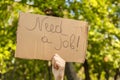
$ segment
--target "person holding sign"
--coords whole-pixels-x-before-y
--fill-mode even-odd
[[[64,76],[65,65],[65,61],[57,54],[55,54],[52,59],[52,71],[55,78],[55,80],[63,80]]]
[[[86,53],[87,49],[87,42],[88,30],[88,26],[87,22],[77,20],[65,19],[56,17],[39,15],[38,14],[24,13],[20,13],[18,25],[17,32],[17,42],[15,54],[15,57],[29,59],[34,59],[47,60],[51,60],[51,57],[52,59],[52,68],[53,74],[55,78],[55,80],[63,80],[65,67],[65,61],[68,62],[79,62],[83,63],[85,60]],[[53,53],[55,52],[64,53],[58,55],[56,54],[53,56]],[[61,55],[62,57],[62,58],[60,57]]]

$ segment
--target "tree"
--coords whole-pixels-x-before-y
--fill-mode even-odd
[[[102,80],[107,79],[105,80],[113,79],[114,77],[115,80],[119,77],[120,73],[120,54],[119,56],[120,50],[120,0],[108,0],[110,1],[104,0],[52,0],[54,1],[48,0],[13,0],[15,1],[9,0],[1,0],[0,3],[0,79],[7,80],[11,80],[9,79],[16,80],[38,80],[40,79],[49,80],[54,78],[49,76],[51,76],[51,70],[49,62],[45,61],[35,60],[24,60],[15,58],[14,55],[16,47],[16,33],[19,14],[19,12],[28,12],[35,13],[43,15],[47,15],[59,17],[68,18],[87,21],[89,25],[88,47],[86,60],[84,64],[80,64],[74,63],[74,65],[72,69],[71,66],[67,66],[70,70],[68,71],[73,72],[72,77],[75,73],[71,70],[74,68],[78,76],[80,71],[84,68],[84,74],[79,74],[81,75],[77,77],[79,77],[86,80]],[[66,65],[70,65],[72,63],[70,63]],[[72,79],[74,80],[76,76]]]

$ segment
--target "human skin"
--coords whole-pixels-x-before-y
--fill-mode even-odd
[[[55,78],[55,80],[63,80],[64,76],[65,66],[65,60],[61,58],[58,54],[55,54],[52,59],[52,71]]]

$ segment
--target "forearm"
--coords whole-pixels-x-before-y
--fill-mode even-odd
[[[52,59],[52,70],[55,80],[63,80],[64,78],[64,74],[65,66],[65,62],[60,56],[56,54]]]
[[[63,77],[58,77],[56,78],[54,79],[56,80],[63,80]]]

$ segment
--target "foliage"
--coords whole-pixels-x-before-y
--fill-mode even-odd
[[[0,75],[2,80],[25,80],[23,79],[29,80],[33,80],[33,79],[37,80],[41,79],[42,80],[47,80],[51,78],[51,72],[49,64],[50,63],[46,61],[34,60],[23,60],[15,58],[14,55],[16,47],[16,33],[19,14],[19,12],[28,12],[35,13],[43,15],[51,15],[59,17],[68,18],[87,21],[89,25],[88,48],[86,60],[88,61],[89,66],[89,70],[90,76],[92,80],[96,80],[101,78],[102,80],[107,79],[113,79],[113,78],[116,74],[116,70],[120,68],[120,16],[120,0],[67,0],[66,1],[62,0],[52,0],[54,1],[48,0],[1,0],[0,3]],[[79,71],[81,71],[83,65],[75,64],[76,71],[79,76]],[[84,74],[80,74],[80,78],[84,78]]]

